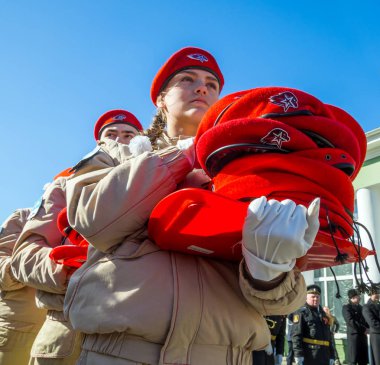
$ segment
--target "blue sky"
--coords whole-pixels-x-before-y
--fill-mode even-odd
[[[339,106],[351,113],[359,122],[366,132],[380,127],[379,107],[380,97],[380,28],[378,18],[380,3],[376,1],[250,1],[198,0],[186,2],[178,1],[143,1],[114,0],[100,1],[78,0],[52,1],[0,0],[0,123],[2,132],[0,160],[2,171],[0,182],[0,223],[17,208],[32,206],[42,193],[42,186],[62,170],[73,165],[95,146],[93,126],[98,117],[109,109],[124,108],[133,112],[147,128],[155,111],[149,96],[150,84],[157,70],[172,53],[185,46],[196,46],[206,49],[215,55],[224,74],[226,82],[222,95],[259,86],[287,86],[297,88],[312,94],[325,102]]]

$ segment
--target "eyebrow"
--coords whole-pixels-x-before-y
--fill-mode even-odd
[[[109,132],[108,131],[112,132],[116,132],[118,131],[117,128],[113,127],[106,127],[108,128],[104,129],[105,132]],[[121,132],[134,133],[136,132],[129,130],[121,130]]]
[[[182,73],[186,73],[190,74],[194,76],[197,76],[197,73],[193,71],[187,69],[180,71],[178,74],[178,75]],[[211,73],[209,77],[209,75],[206,76],[206,79],[210,79],[210,80],[218,82],[218,80],[215,76],[214,77]]]

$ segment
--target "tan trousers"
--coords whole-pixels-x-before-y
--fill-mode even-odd
[[[113,356],[105,355],[90,351],[82,350],[80,357],[76,365],[151,365],[145,363],[135,362],[121,358],[118,358]]]
[[[56,320],[50,316],[45,319],[45,321],[33,343],[29,365],[74,365],[78,359],[81,352],[82,335],[74,330],[68,321]]]
[[[76,364],[81,352],[81,347],[80,349],[81,343],[80,336],[77,336],[72,354],[69,356],[63,358],[41,357],[31,357],[29,361],[28,365],[74,365]]]
[[[0,327],[0,365],[27,365],[30,357],[30,353],[33,342],[37,334],[35,333],[28,333]]]

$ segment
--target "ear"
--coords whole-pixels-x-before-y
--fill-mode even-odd
[[[158,106],[156,107],[163,108],[165,107],[165,104],[164,99],[162,94],[160,94],[157,98],[156,104]]]

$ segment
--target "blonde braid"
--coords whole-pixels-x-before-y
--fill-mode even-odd
[[[165,130],[166,126],[166,116],[162,108],[157,108],[157,111],[153,119],[150,127],[144,131],[144,135],[148,137],[153,147],[156,147],[157,143],[157,139],[162,135]]]

